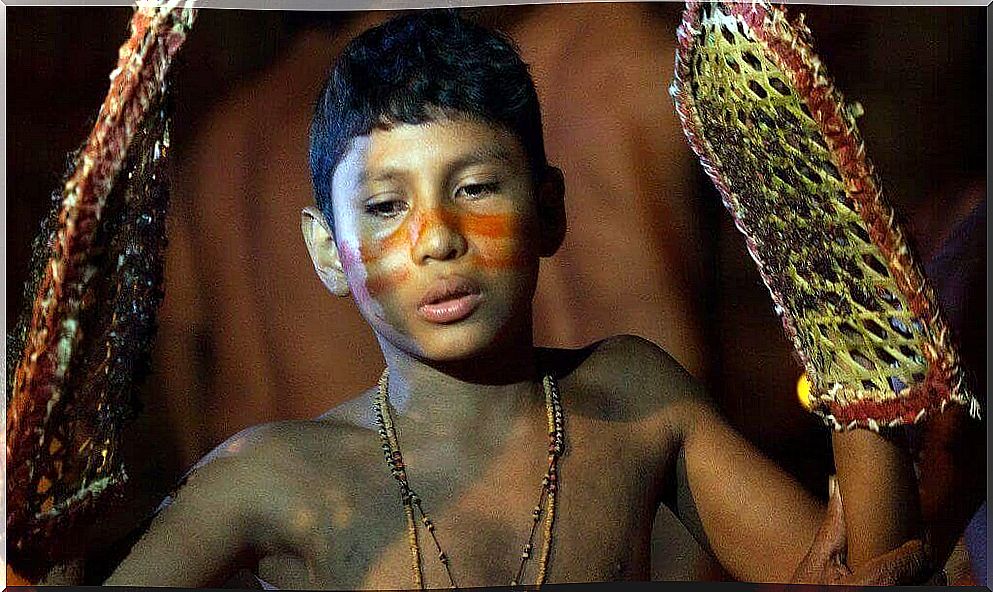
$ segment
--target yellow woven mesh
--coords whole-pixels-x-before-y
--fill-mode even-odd
[[[785,74],[771,61],[743,23],[722,13],[718,5],[704,9],[700,40],[690,64],[693,71],[691,87],[705,135],[720,164],[721,173],[738,200],[727,205],[754,242],[751,246],[768,286],[794,319],[797,344],[808,357],[808,374],[821,393],[839,384],[845,387],[836,394],[857,394],[858,398],[886,399],[906,386],[923,380],[928,368],[918,340],[928,340],[925,325],[912,316],[906,300],[890,275],[884,256],[869,238],[818,128],[806,105],[791,89]]]

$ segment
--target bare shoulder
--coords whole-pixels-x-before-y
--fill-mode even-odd
[[[239,483],[239,490],[247,481],[258,482],[258,487],[252,488],[250,499],[260,500],[259,492],[276,489],[285,494],[312,480],[324,480],[330,477],[343,477],[351,474],[352,442],[368,440],[368,430],[352,422],[332,417],[323,417],[313,420],[289,420],[261,424],[244,429],[229,438],[196,463],[184,481],[190,481],[197,475],[210,474],[212,479],[220,481],[228,480]]]
[[[329,501],[346,497],[338,491],[362,479],[350,470],[349,453],[337,443],[358,428],[334,422],[304,421],[283,421],[254,426],[238,432],[197,462],[161,506],[147,529],[106,583],[114,585],[166,585],[186,587],[216,586],[237,569],[251,566],[255,560],[277,549],[314,547],[311,541],[330,537],[331,524],[316,519],[331,514]]]
[[[275,439],[276,430],[259,426],[240,432],[216,448],[194,465],[160,506],[150,524],[103,585],[200,587],[220,585],[228,574],[250,565],[255,555],[255,539],[252,523],[259,508],[258,493],[271,488],[271,464],[264,462],[266,446]]]
[[[240,480],[244,474],[248,474],[276,470],[281,463],[278,459],[288,460],[285,455],[297,456],[300,452],[299,448],[293,444],[299,442],[307,431],[307,426],[298,421],[281,421],[252,426],[244,429],[228,438],[194,464],[178,485],[182,488],[194,481],[198,481],[209,477],[213,480]]]
[[[204,456],[191,467],[160,506],[154,525],[175,523],[180,527],[189,517],[205,514],[221,518],[210,523],[232,525],[258,520],[273,510],[269,505],[273,499],[287,499],[293,497],[293,492],[304,488],[307,481],[319,478],[314,469],[318,466],[315,457],[319,444],[336,431],[331,425],[318,426],[309,421],[281,421],[251,426],[233,435]],[[320,468],[326,473],[334,467],[331,463]]]
[[[693,377],[666,351],[648,339],[633,335],[618,335],[593,343],[577,352],[568,378],[583,390],[585,397],[584,406],[599,409],[611,419],[626,421],[636,420],[655,428],[660,421],[670,428],[678,428],[693,415],[693,410],[710,406],[710,401],[701,383]]]

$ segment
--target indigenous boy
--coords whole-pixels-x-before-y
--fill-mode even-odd
[[[216,586],[243,568],[277,587],[357,589],[531,584],[547,569],[547,582],[649,579],[651,528],[659,504],[666,503],[733,576],[746,581],[785,582],[796,578],[828,582],[895,583],[896,576],[917,576],[920,545],[911,544],[869,563],[850,580],[839,580],[848,568],[836,564],[840,517],[837,495],[827,521],[836,528],[816,536],[825,516],[824,506],[729,428],[694,381],[660,347],[639,338],[621,335],[574,351],[534,347],[531,304],[541,258],[553,255],[564,237],[563,178],[545,159],[537,94],[526,66],[505,39],[443,11],[407,15],[365,32],[350,44],[330,75],[317,107],[311,136],[311,165],[318,207],[304,209],[301,228],[319,278],[335,296],[351,296],[377,336],[388,368],[381,383],[316,420],[279,422],[244,430],[202,460],[106,583],[118,585]],[[836,437],[839,471],[849,508],[868,502],[870,462],[878,475],[912,484],[907,466],[871,433]],[[917,524],[912,511],[893,532],[858,542],[873,553],[896,547]],[[880,455],[857,458],[871,448]]]

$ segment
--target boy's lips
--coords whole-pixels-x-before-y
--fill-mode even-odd
[[[435,281],[424,295],[417,307],[418,314],[427,321],[440,324],[456,322],[465,318],[472,314],[481,302],[482,298],[480,290],[476,283],[466,278],[458,276],[449,276]]]

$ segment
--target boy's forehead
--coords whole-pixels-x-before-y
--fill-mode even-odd
[[[442,173],[454,168],[486,163],[526,167],[526,159],[520,142],[511,132],[500,126],[476,120],[459,118],[434,120],[418,124],[399,123],[385,128],[375,128],[368,135],[354,137],[334,173],[333,184],[343,190],[355,189],[381,178],[399,175]]]

